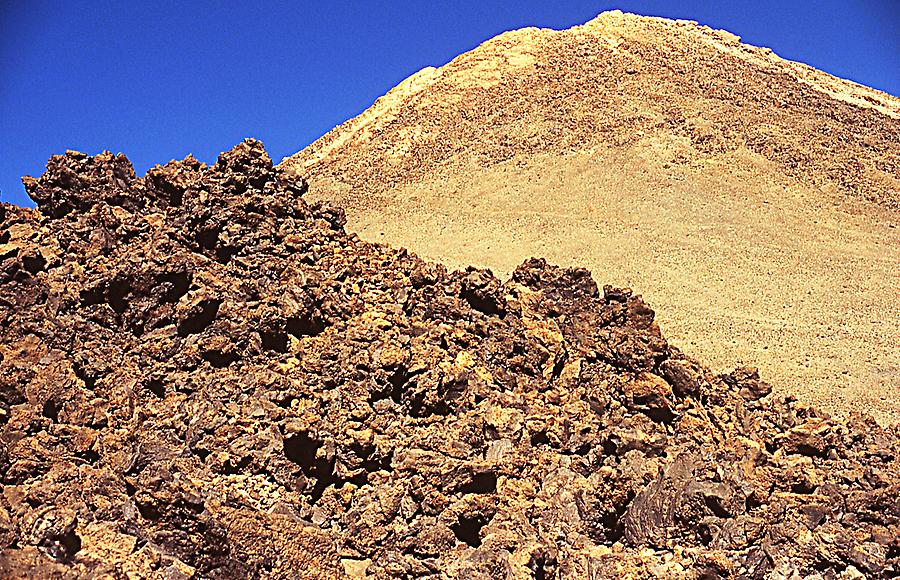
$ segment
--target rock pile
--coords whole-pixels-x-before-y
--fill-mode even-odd
[[[275,169],[260,143],[246,140],[208,167],[190,157],[152,170],[138,179],[125,156],[68,154],[51,158],[45,175],[25,182],[39,209],[0,209],[0,576],[158,578],[286,577],[637,578],[887,577],[900,572],[900,440],[897,429],[884,429],[864,418],[831,419],[777,395],[749,368],[718,377],[665,342],[647,305],[629,290],[597,286],[584,269],[560,269],[532,258],[505,283],[479,269],[452,272],[399,250],[362,241],[344,231],[341,209],[304,201],[305,183],[287,169]]]

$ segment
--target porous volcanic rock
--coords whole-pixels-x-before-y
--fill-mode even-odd
[[[777,394],[750,368],[717,377],[666,343],[647,304],[629,290],[597,286],[585,269],[559,269],[535,258],[522,264],[505,284],[478,268],[452,272],[409,254],[346,234],[341,209],[304,201],[305,183],[298,176],[274,167],[260,143],[246,140],[209,167],[191,158],[167,164],[138,179],[124,156],[69,154],[52,158],[42,178],[25,180],[37,210],[0,205],[0,577],[219,578],[268,577],[646,578],[887,577],[900,572],[900,438],[862,416],[833,420]]]

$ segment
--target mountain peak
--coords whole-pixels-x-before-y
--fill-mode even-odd
[[[697,24],[612,11],[567,30],[528,28],[502,33],[439,67],[424,68],[376,101],[369,109],[282,162],[309,177],[311,196],[345,204],[351,229],[460,267],[473,262],[506,273],[530,255],[543,255],[559,263],[588,266],[602,277],[643,289],[662,309],[671,336],[703,358],[725,366],[754,359],[778,382],[796,386],[796,393],[836,411],[847,411],[861,401],[890,415],[894,409],[871,388],[900,389],[891,329],[900,326],[900,314],[886,314],[889,324],[873,326],[871,312],[895,312],[886,300],[899,292],[889,271],[900,259],[896,222],[900,196],[900,99],[776,56],[771,50],[741,43],[738,36]],[[823,340],[827,328],[847,330]]]

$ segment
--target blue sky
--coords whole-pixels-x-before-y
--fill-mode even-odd
[[[171,2],[59,2],[0,0],[0,200],[31,206],[18,179],[24,174],[39,175],[49,155],[71,148],[94,154],[105,149],[127,153],[140,175],[153,165],[192,153],[207,163],[248,135],[262,139],[276,161],[299,150],[336,125],[357,114],[408,75],[428,65],[440,65],[502,31],[530,25],[559,28],[581,23],[608,9],[690,19],[732,31],[749,43],[767,46],[785,58],[806,62],[833,74],[900,95],[900,0],[664,1],[620,2],[523,0],[503,2],[484,0],[382,2],[214,2],[202,0]]]

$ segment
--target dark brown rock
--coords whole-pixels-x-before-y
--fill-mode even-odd
[[[838,576],[856,571],[874,578],[900,573],[899,434],[862,418],[832,419],[773,395],[755,371],[743,369],[720,378],[668,345],[647,305],[630,290],[598,286],[584,269],[561,269],[530,259],[505,284],[478,268],[450,273],[405,252],[365,242],[344,232],[340,208],[305,203],[303,178],[275,168],[260,143],[247,140],[208,167],[191,158],[157,167],[138,179],[123,156],[54,156],[44,177],[27,181],[38,210],[1,206],[0,241],[0,574],[4,577],[410,577],[509,578]]]

